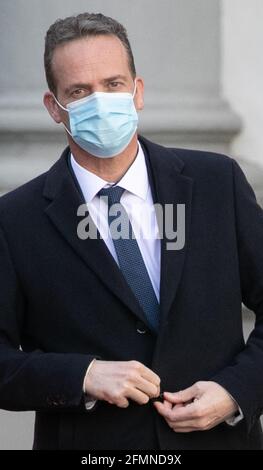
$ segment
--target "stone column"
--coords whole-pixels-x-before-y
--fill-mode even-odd
[[[263,138],[263,91],[262,82],[263,70],[262,51],[263,31],[262,27],[263,9],[263,2],[259,0],[230,0],[222,0],[222,55],[223,63],[222,86],[224,94],[229,100],[233,107],[242,119],[242,131],[234,140],[231,147],[231,153],[239,160],[257,195],[258,200],[263,207],[263,160],[262,156]]]

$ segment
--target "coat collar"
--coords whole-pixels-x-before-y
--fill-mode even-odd
[[[49,200],[45,212],[59,232],[63,236],[89,268],[93,270],[103,283],[142,321],[146,321],[144,313],[127,284],[122,274],[101,238],[82,240],[77,236],[77,227],[81,219],[77,214],[78,207],[85,201],[70,171],[68,164],[69,149],[67,148],[59,159],[47,173],[43,194],[45,198]],[[153,143],[144,138],[139,138],[145,152],[150,182],[154,201],[162,205],[167,204],[173,204],[175,209],[174,220],[176,220],[176,204],[185,204],[186,210],[186,233],[189,234],[192,185],[192,179],[183,175],[184,163],[176,154],[174,150],[168,149]],[[166,244],[168,240],[165,236],[161,241],[161,276],[160,291],[161,327],[165,324],[165,320],[175,296],[181,278],[187,245],[187,238],[185,247],[178,251],[168,251]]]

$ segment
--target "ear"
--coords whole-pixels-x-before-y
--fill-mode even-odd
[[[134,101],[137,112],[143,110],[144,106],[144,82],[142,78],[140,77],[136,77],[136,92],[134,97]]]
[[[63,121],[62,116],[63,111],[61,111],[55,100],[51,92],[47,92],[44,94],[43,101],[43,102],[45,106],[53,120],[57,123],[61,123]]]

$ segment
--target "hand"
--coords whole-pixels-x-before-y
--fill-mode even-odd
[[[238,407],[236,403],[222,386],[212,381],[201,381],[184,390],[174,393],[164,392],[164,403],[159,402],[155,402],[154,405],[160,415],[164,417],[168,425],[176,432],[181,432],[204,431],[210,429],[229,418],[237,411]]]
[[[117,361],[105,361],[95,360],[85,379],[84,386],[85,392],[94,398],[100,400],[104,400],[111,404],[114,404],[121,408],[125,408],[129,406],[129,399],[130,399],[141,405],[148,403],[149,399],[154,397],[158,397],[160,393],[160,379],[155,373],[139,362],[135,361],[129,361],[125,362]]]

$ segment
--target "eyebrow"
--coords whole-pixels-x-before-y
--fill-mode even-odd
[[[102,80],[102,82],[106,82],[105,83],[117,80],[118,79],[120,79],[124,81],[127,81],[127,77],[123,75],[119,74],[118,75],[112,76],[108,78]]]
[[[91,88],[91,84],[82,82],[84,83],[76,83],[65,89],[65,93],[68,94],[75,88],[87,88],[85,89]],[[101,83],[106,84],[113,81],[120,79],[126,82],[127,81],[127,77],[124,75],[119,74],[101,80]]]

